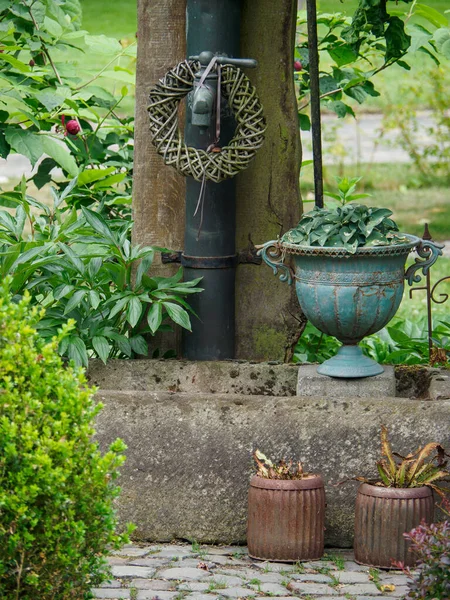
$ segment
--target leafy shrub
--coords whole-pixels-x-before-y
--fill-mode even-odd
[[[412,580],[408,582],[408,592],[404,600],[433,600],[450,598],[450,521],[428,525],[423,523],[404,536],[411,541],[410,549],[418,555],[418,561],[419,569],[414,576],[407,570],[408,574]]]
[[[182,269],[173,277],[150,277],[147,272],[153,261],[155,249],[151,247],[133,247],[128,239],[132,221],[124,219],[105,219],[98,212],[85,208],[67,210],[64,203],[72,194],[76,184],[75,180],[60,194],[53,188],[53,207],[40,203],[27,195],[25,181],[13,192],[0,194],[0,202],[9,203],[12,211],[0,210],[0,278],[12,274],[11,289],[13,294],[20,295],[29,290],[33,303],[46,307],[46,316],[37,326],[40,334],[49,341],[69,318],[74,319],[74,326],[69,334],[60,341],[59,350],[62,355],[74,360],[77,365],[87,365],[88,356],[97,356],[104,361],[114,357],[148,355],[148,344],[142,335],[151,334],[168,327],[166,319],[190,330],[189,307],[184,299],[187,295],[201,291],[197,286],[199,279],[181,283]]]
[[[7,280],[0,287],[0,597],[10,600],[78,600],[90,598],[89,588],[102,582],[107,576],[105,557],[110,548],[117,548],[127,540],[127,535],[115,534],[116,521],[113,503],[120,490],[114,483],[124,459],[125,444],[117,439],[103,456],[92,439],[94,433],[93,420],[102,406],[94,403],[92,389],[88,388],[83,373],[71,366],[64,367],[56,351],[58,339],[48,345],[37,335],[36,328],[42,315],[36,308],[29,308],[30,299],[27,295],[17,304],[10,300]],[[65,327],[59,335],[59,342],[70,328]]]
[[[441,57],[450,58],[449,30],[446,16],[425,3],[407,0],[402,3],[392,0],[360,0],[352,19],[339,12],[318,13],[318,49],[322,56],[319,82],[322,106],[341,117],[355,114],[352,105],[364,103],[367,99],[380,95],[373,82],[377,74],[395,64],[406,70],[411,70],[409,62],[414,62],[417,51],[439,64]],[[309,51],[308,47],[306,10],[298,12],[297,26],[298,42],[295,51],[295,78],[298,92],[299,118],[301,129],[310,129],[310,120],[305,111],[310,105]],[[415,17],[419,17],[421,22],[417,23]],[[404,111],[401,105],[399,112]]]
[[[359,344],[364,354],[382,364],[391,364],[416,365],[429,363],[428,334],[426,317],[415,321],[404,319],[398,319],[376,334],[364,338]],[[309,323],[295,347],[293,362],[306,363],[321,363],[335,355],[341,344],[334,337],[323,334]],[[438,356],[437,351],[439,351],[439,357],[447,357],[447,360],[434,361],[433,364],[447,364],[450,353],[450,323],[444,320],[436,321],[432,339],[435,351],[433,356]]]
[[[335,355],[337,351],[342,344],[337,339],[332,336],[326,335],[321,332],[309,322],[308,322],[303,332],[296,345],[293,360],[294,363],[321,363]]]
[[[134,86],[136,43],[122,42],[103,36],[94,36],[80,29],[82,12],[79,0],[1,0],[0,5],[0,68],[2,85],[0,89],[0,158],[16,152],[25,155],[34,167],[39,162],[38,168],[31,178],[39,189],[52,181],[62,191],[70,180],[78,175],[77,192],[71,199],[77,206],[98,204],[105,215],[130,217],[133,150],[133,117],[120,115],[120,109],[129,94],[129,86]],[[105,65],[95,74],[85,68],[80,69],[77,60],[88,56],[103,57]],[[55,179],[55,167],[62,169],[64,177]],[[116,95],[110,92],[112,82],[121,92]]]
[[[427,321],[425,317],[416,321],[405,319],[399,319],[378,333],[364,339],[360,344],[365,354],[378,362],[386,364],[399,364],[412,365],[429,363],[428,330]],[[436,320],[432,338],[435,352],[431,356],[433,364],[446,364],[450,351],[450,323],[444,320]]]

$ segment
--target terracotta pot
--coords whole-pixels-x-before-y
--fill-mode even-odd
[[[248,502],[248,518],[247,539],[249,555],[254,558],[274,561],[293,562],[320,558],[323,554],[324,541],[325,492],[322,478],[317,475],[312,475],[300,480],[277,480],[265,479],[255,475],[250,482]]]
[[[407,566],[415,566],[416,558],[414,554],[408,550],[409,543],[402,535],[417,526],[423,519],[430,524],[433,520],[434,510],[434,501],[431,489],[427,487],[411,488],[384,488],[363,483],[359,488],[356,501],[354,554],[356,562],[361,564],[384,568],[392,568],[392,561],[402,561]]]

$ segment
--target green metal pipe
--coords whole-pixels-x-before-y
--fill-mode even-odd
[[[203,205],[194,216],[201,192],[201,184],[188,177],[186,188],[185,239],[183,260],[185,280],[202,277],[202,286],[206,291],[189,298],[191,305],[200,319],[192,318],[192,333],[186,332],[183,337],[183,356],[190,360],[220,360],[234,357],[235,335],[235,289],[236,251],[235,247],[236,211],[235,182],[232,178],[219,184],[206,181]],[[241,0],[187,0],[187,57],[196,56],[205,51],[232,57],[239,57]],[[193,93],[187,99],[185,140],[188,145],[205,149],[214,141],[216,126],[214,118],[208,128],[192,125],[192,113]],[[235,124],[226,103],[222,100],[220,146],[226,145],[233,135]],[[214,87],[214,78],[206,82]]]

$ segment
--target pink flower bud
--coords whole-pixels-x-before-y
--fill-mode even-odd
[[[32,58],[29,62],[29,66],[34,67],[36,63],[35,62]]]
[[[68,121],[66,125],[66,131],[70,134],[75,136],[76,135],[80,132],[81,128],[78,122],[79,121],[73,120]]]
[[[294,63],[294,70],[297,71],[297,72],[302,70],[303,68],[302,63],[300,61],[296,60]]]

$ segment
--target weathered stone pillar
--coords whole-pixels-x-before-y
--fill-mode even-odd
[[[152,245],[177,250],[183,248],[184,236],[185,179],[173,169],[165,166],[162,159],[156,152],[150,140],[147,109],[149,92],[152,85],[179,61],[184,60],[186,51],[185,14],[186,0],[138,0],[138,43],[136,85],[135,144],[133,198],[133,243],[143,245]],[[165,334],[155,339],[155,345],[163,350],[176,347],[178,342],[172,334]],[[180,265],[162,265],[158,254],[153,269],[155,275],[172,275]]]
[[[297,107],[293,78],[293,62],[295,39],[297,0],[258,0],[242,0],[241,56],[258,59],[258,69],[248,71],[262,101],[267,121],[266,141],[248,170],[237,176],[237,247],[239,251],[248,245],[249,237],[256,245],[273,239],[297,223],[302,212],[299,191],[299,172],[301,161],[301,147],[298,124]],[[238,269],[236,291],[236,308],[237,358],[290,360],[291,350],[302,328],[298,320],[301,316],[294,288],[278,281],[267,266],[240,265]]]

